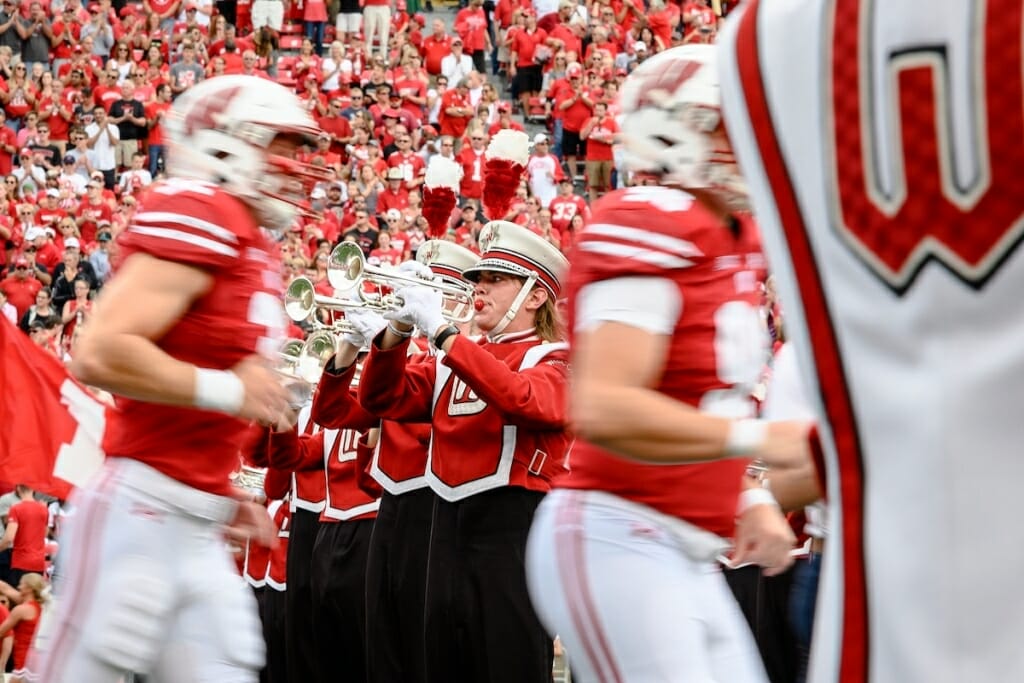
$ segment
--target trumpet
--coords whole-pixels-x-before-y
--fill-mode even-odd
[[[382,311],[396,310],[402,307],[403,303],[400,297],[393,293],[384,291],[412,285],[428,287],[440,291],[444,301],[443,311],[445,318],[454,323],[464,323],[472,320],[474,313],[472,289],[469,284],[462,286],[410,276],[367,264],[361,249],[355,243],[343,242],[335,247],[329,257],[327,273],[328,280],[335,289],[346,291],[355,288],[360,299],[367,307]],[[366,282],[374,285],[376,291],[367,291]]]
[[[287,340],[282,346],[278,353],[281,362],[275,370],[281,375],[284,384],[291,394],[291,406],[298,408],[305,404],[311,397],[314,388],[318,383],[326,365],[335,352],[336,342],[334,333],[327,327],[314,332],[304,341],[293,339]]]
[[[300,322],[309,318],[313,313],[319,309],[334,311],[341,311],[359,308],[367,308],[363,302],[324,296],[316,294],[313,283],[307,278],[301,276],[294,279],[287,288],[284,297],[285,312],[293,321]],[[333,325],[334,329],[340,332],[352,331],[351,326],[343,320],[337,320]]]

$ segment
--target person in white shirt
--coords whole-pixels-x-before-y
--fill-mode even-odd
[[[547,135],[543,133],[539,133],[533,138],[534,150],[527,164],[528,183],[533,196],[537,198],[541,208],[547,208],[549,204],[558,194],[558,181],[560,176],[559,161],[557,157],[549,152],[550,141]]]
[[[88,145],[94,155],[95,168],[103,173],[106,189],[113,189],[115,185],[115,175],[116,163],[115,150],[120,140],[118,127],[114,124],[109,122],[105,109],[101,106],[96,106],[93,111],[94,121],[86,127],[85,132],[88,137]]]
[[[126,193],[132,193],[150,185],[153,180],[149,171],[144,168],[146,159],[146,154],[142,152],[137,152],[132,157],[131,168],[123,173],[120,178],[118,184],[122,191]]]
[[[441,63],[441,74],[447,78],[447,82],[451,84],[458,83],[468,76],[474,69],[472,58],[463,52],[463,43],[460,37],[456,36],[452,38],[451,49],[451,53],[442,58]]]

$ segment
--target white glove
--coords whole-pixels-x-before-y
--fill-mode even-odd
[[[425,334],[431,337],[442,327],[447,324],[442,312],[443,297],[439,290],[432,288],[420,286],[409,286],[398,290],[396,294],[403,302],[403,306],[399,310],[387,312],[383,317],[400,323],[417,326]]]
[[[355,329],[344,335],[344,341],[359,348],[364,348],[369,346],[380,331],[386,326],[387,322],[382,315],[375,311],[367,309],[350,309],[345,311],[345,320]]]
[[[398,273],[410,277],[414,277],[428,281],[434,281],[434,275],[431,269],[426,265],[415,260],[408,260],[401,263],[397,268]]]

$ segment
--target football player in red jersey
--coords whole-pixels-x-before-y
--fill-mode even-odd
[[[716,560],[733,544],[733,562],[757,562],[774,574],[787,568],[794,537],[770,492],[745,474],[751,458],[780,449],[806,449],[808,427],[802,424],[765,424],[754,419],[756,406],[751,394],[770,351],[759,307],[765,265],[755,224],[740,211],[744,196],[721,129],[712,47],[687,46],[662,53],[640,65],[623,86],[621,129],[629,170],[656,178],[659,183],[612,192],[593,206],[591,220],[578,238],[569,279],[569,312],[573,347],[572,422],[576,435],[570,472],[540,506],[530,538],[527,561],[533,603],[550,633],[558,633],[582,679],[598,681],[707,681],[745,683],[767,680],[753,638]]]
[[[146,673],[160,680],[254,681],[265,657],[253,596],[240,582],[222,540],[225,528],[270,544],[273,531],[264,507],[235,499],[229,479],[241,449],[256,436],[249,421],[272,423],[285,418],[290,396],[270,366],[285,324],[280,302],[280,268],[260,227],[280,230],[290,223],[303,196],[304,175],[314,173],[293,161],[298,145],[319,130],[287,88],[250,76],[227,76],[200,83],[176,101],[166,120],[169,180],[154,186],[118,243],[123,263],[100,297],[71,369],[82,381],[114,392],[118,406],[109,415],[103,443],[107,463],[91,487],[82,491],[65,547],[57,626],[38,671],[42,680],[117,681],[125,670]]]
[[[421,286],[399,289],[404,305],[372,345],[360,382],[360,401],[367,410],[384,418],[407,422],[430,421],[433,429],[426,467],[426,481],[437,496],[433,513],[425,596],[426,674],[427,681],[513,683],[550,683],[553,646],[530,604],[523,565],[526,538],[535,509],[556,476],[564,472],[571,437],[566,433],[567,347],[560,340],[556,304],[567,262],[556,248],[525,228],[505,221],[490,221],[481,231],[482,258],[462,275],[474,282],[475,323],[485,336],[472,341],[443,319],[440,292]],[[423,331],[439,354],[426,362],[408,363],[406,349],[414,325]]]

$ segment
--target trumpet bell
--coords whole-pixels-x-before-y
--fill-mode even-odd
[[[337,340],[335,334],[326,328],[312,333],[303,344],[297,365],[297,375],[311,384],[317,384],[328,361],[335,355],[337,348]]]
[[[297,277],[289,284],[284,296],[284,304],[285,312],[291,320],[298,322],[306,320],[316,307],[314,284],[307,277]]]
[[[359,246],[352,242],[342,242],[333,249],[329,257],[327,271],[328,282],[337,290],[348,290],[360,284],[365,268],[365,258]]]

